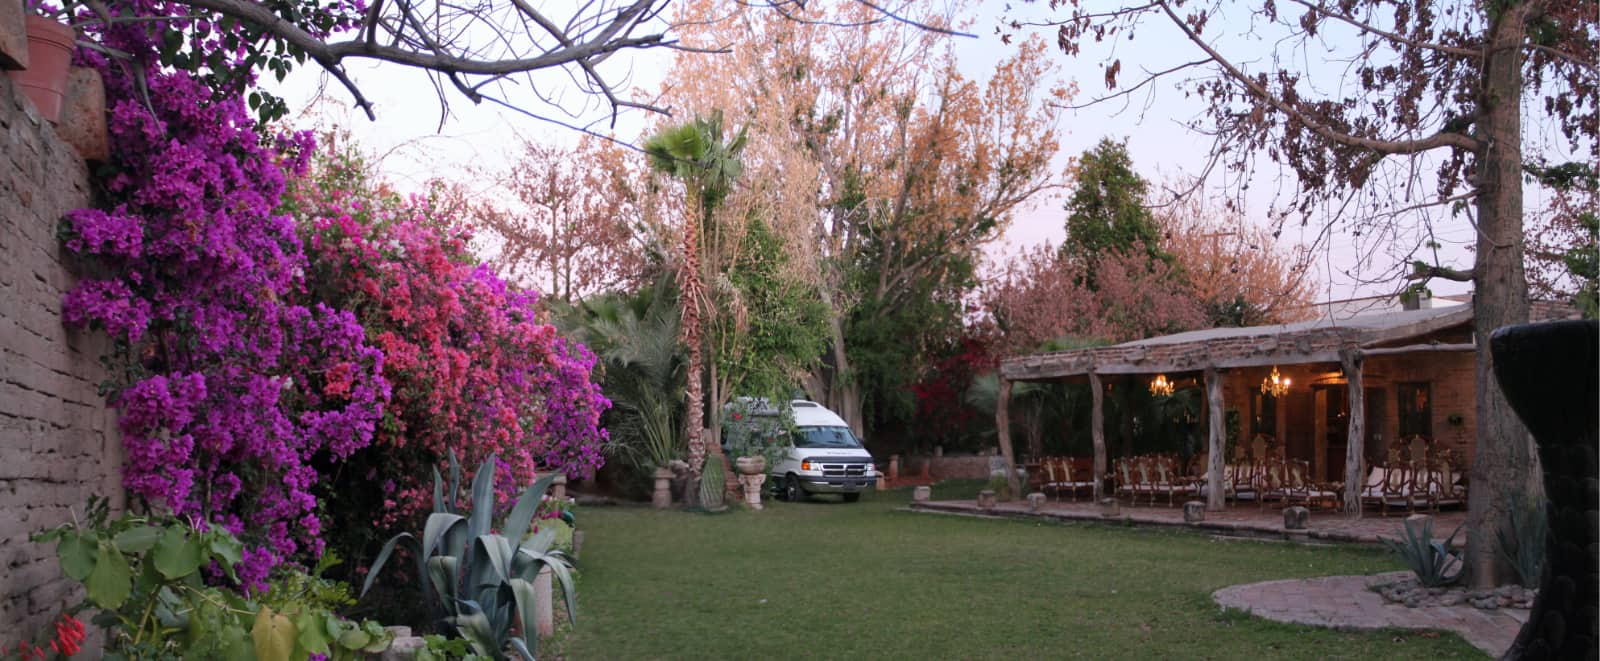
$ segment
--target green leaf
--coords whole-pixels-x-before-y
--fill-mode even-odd
[[[124,531],[116,536],[114,541],[118,549],[125,553],[136,554],[146,552],[152,548],[161,535],[162,529],[154,526],[144,525]]]
[[[514,597],[522,628],[522,638],[532,646],[536,646],[537,634],[537,612],[541,606],[536,598],[536,591],[532,582],[519,578],[514,578],[508,581]],[[552,604],[542,604],[542,608],[550,608]]]
[[[372,642],[372,636],[366,632],[359,629],[352,629],[342,634],[338,640],[338,644],[345,649],[354,650],[360,650]]]
[[[308,610],[299,614],[294,623],[298,633],[296,640],[298,647],[296,651],[296,658],[301,658],[301,653],[310,654],[328,654],[332,640],[328,635],[319,617],[314,613]]]
[[[294,650],[297,634],[295,625],[289,618],[274,612],[271,608],[263,606],[257,614],[256,620],[251,632],[257,661],[289,661]]]
[[[415,539],[408,533],[400,533],[388,540],[377,555],[363,583],[361,594],[363,596],[369,591],[372,584],[381,572],[383,567],[392,553],[396,544],[404,539]]]
[[[126,559],[109,540],[100,540],[97,546],[97,551],[93,569],[84,582],[89,600],[102,609],[115,610],[125,602],[131,590],[131,573]]]
[[[176,579],[192,574],[197,571],[204,559],[199,539],[189,533],[184,527],[172,527],[167,529],[155,546],[152,559],[157,570],[167,579]]]
[[[243,545],[239,540],[226,530],[215,528],[205,534],[206,542],[210,552],[216,560],[226,566],[237,565],[242,559]]]
[[[73,580],[82,582],[89,576],[95,565],[95,554],[93,541],[88,538],[71,533],[63,535],[57,546],[58,556],[63,573]]]

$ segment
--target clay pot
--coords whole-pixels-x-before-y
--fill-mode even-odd
[[[761,456],[746,456],[737,458],[735,463],[739,473],[745,475],[759,475],[764,473],[766,466],[765,458]]]
[[[70,67],[70,61],[76,35],[70,27],[54,20],[36,15],[28,15],[26,19],[29,65],[27,69],[9,73],[17,85],[33,102],[43,117],[53,123],[59,120],[63,93]]]

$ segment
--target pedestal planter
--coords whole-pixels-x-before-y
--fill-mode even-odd
[[[659,468],[653,473],[654,487],[652,495],[652,507],[656,509],[665,509],[670,507],[672,502],[671,483],[675,475],[673,471],[667,468]]]
[[[744,456],[736,459],[736,467],[739,473],[738,480],[743,489],[743,493],[746,503],[754,510],[762,510],[761,489],[767,477],[765,473],[766,465],[765,458],[760,456]]]
[[[1600,639],[1600,621],[1596,617],[1596,604],[1600,602],[1600,543],[1595,522],[1600,519],[1600,468],[1597,464],[1597,448],[1600,444],[1600,387],[1595,376],[1600,370],[1600,327],[1593,320],[1511,326],[1495,331],[1491,339],[1495,375],[1508,402],[1536,439],[1548,505],[1549,529],[1542,580],[1526,624],[1503,659],[1550,659],[1593,658]]]
[[[28,35],[28,68],[10,73],[11,77],[39,110],[44,119],[54,123],[59,121],[62,97],[70,67],[70,61],[75,35],[71,28],[57,21],[36,15],[28,15],[25,22]]]

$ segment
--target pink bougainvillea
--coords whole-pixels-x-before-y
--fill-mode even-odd
[[[319,295],[355,313],[386,357],[384,375],[394,392],[376,436],[374,451],[384,459],[373,463],[393,483],[375,516],[386,527],[431,505],[431,468],[453,450],[464,466],[473,466],[493,452],[500,458],[500,495],[503,501],[531,482],[536,472],[557,471],[574,476],[591,474],[603,461],[599,450],[606,437],[598,418],[609,405],[591,379],[595,358],[586,348],[566,340],[540,318],[536,294],[512,286],[469,254],[467,231],[437,215],[426,199],[402,200],[358,190],[343,190],[327,181],[305,187],[299,206],[314,280],[324,286]]]
[[[177,4],[110,1],[110,12],[171,19],[121,22],[90,36],[129,59],[111,59],[80,49],[78,63],[99,68],[106,83],[112,158],[102,172],[103,206],[75,211],[62,220],[63,245],[93,267],[64,300],[64,320],[72,326],[102,328],[115,343],[111,402],[119,408],[126,462],[123,481],[131,496],[199,522],[227,527],[247,543],[239,574],[246,587],[260,587],[275,564],[322,551],[340,487],[378,494],[385,506],[357,514],[390,522],[417,509],[431,468],[452,448],[467,462],[498,452],[510,484],[525,484],[535,469],[587,474],[601,463],[599,415],[608,404],[590,379],[594,357],[538,320],[535,294],[515,289],[472,259],[463,236],[419,203],[390,205],[381,214],[347,193],[283,198],[287,183],[304,174],[316,147],[308,134],[272,135],[257,125],[242,98],[218,92],[197,72],[158,67],[161,35],[182,28],[199,40],[219,38]]]

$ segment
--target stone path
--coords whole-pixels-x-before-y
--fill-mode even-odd
[[[1120,523],[1125,519],[1137,525],[1183,527],[1216,534],[1259,537],[1307,542],[1333,542],[1378,544],[1378,536],[1399,537],[1403,526],[1404,514],[1383,517],[1371,512],[1360,519],[1351,519],[1336,511],[1318,510],[1311,512],[1305,530],[1285,529],[1281,509],[1272,505],[1264,509],[1254,505],[1234,505],[1221,512],[1206,512],[1204,521],[1189,523],[1184,522],[1182,507],[1154,507],[1122,505],[1120,515],[1109,519],[1102,516],[1097,505],[1086,502],[1048,502],[1035,513],[1025,501],[999,502],[993,510],[984,510],[973,500],[936,500],[911,503],[910,509],[923,511],[1022,518],[1038,518],[1061,521],[1092,521]],[[1446,536],[1465,520],[1465,511],[1456,510],[1435,513],[1434,532],[1439,539]],[[1467,530],[1456,536],[1457,545],[1465,543]]]
[[[1386,602],[1371,586],[1396,581],[1406,576],[1408,572],[1393,572],[1372,576],[1341,576],[1273,581],[1227,587],[1214,593],[1213,598],[1221,607],[1241,610],[1272,621],[1344,629],[1376,629],[1389,628],[1445,630],[1460,634],[1466,641],[1498,659],[1510,647],[1528,614],[1524,609],[1481,610],[1468,606],[1410,608]]]

